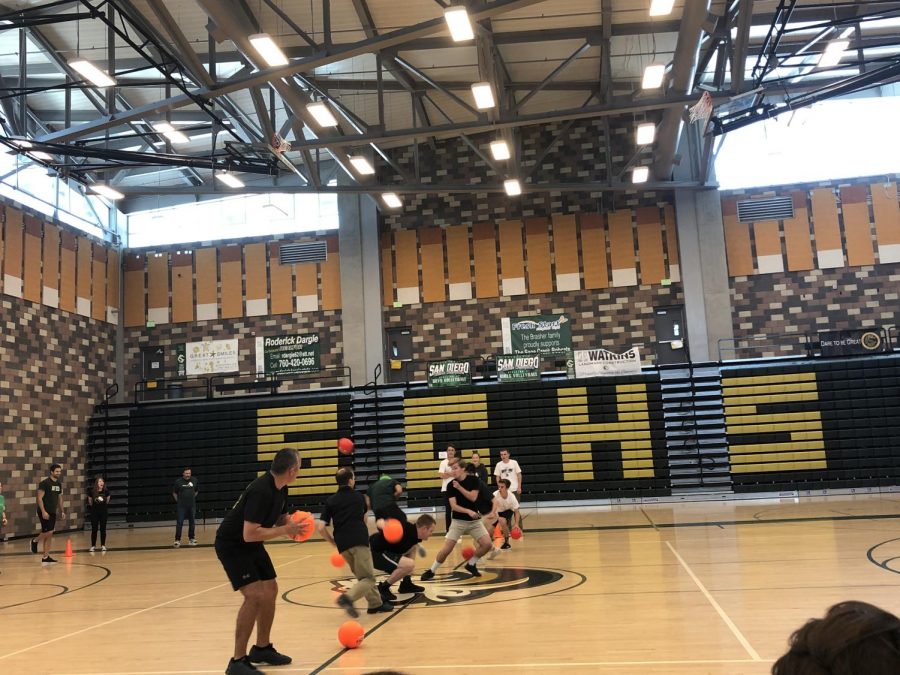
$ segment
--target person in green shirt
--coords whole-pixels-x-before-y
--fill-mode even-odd
[[[5,527],[8,523],[5,511],[5,499],[1,493],[0,496],[0,526]],[[2,483],[0,483],[0,490],[2,490]],[[4,539],[1,536],[0,539]]]
[[[63,493],[60,478],[62,470],[61,465],[53,463],[50,468],[50,475],[39,483],[37,491],[36,508],[41,527],[41,533],[31,540],[31,552],[36,554],[40,546],[42,549],[42,564],[52,564],[58,562],[49,555],[58,514],[61,519],[65,518]]]

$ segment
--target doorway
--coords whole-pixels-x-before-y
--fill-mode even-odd
[[[654,312],[655,345],[658,365],[682,364],[690,362],[688,348],[683,306],[657,307]]]

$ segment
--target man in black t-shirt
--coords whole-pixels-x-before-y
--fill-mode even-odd
[[[478,512],[478,495],[481,481],[474,475],[467,475],[465,465],[457,462],[450,466],[456,478],[448,485],[447,493],[452,512],[451,526],[446,535],[444,545],[438,553],[432,566],[422,574],[421,581],[428,581],[433,579],[437,570],[463,536],[469,534],[475,541],[476,545],[475,554],[465,563],[465,568],[472,576],[481,577],[476,565],[481,557],[492,550],[491,540]]]
[[[252,664],[257,662],[281,666],[292,662],[291,658],[276,651],[270,640],[270,632],[274,616],[278,589],[275,570],[262,542],[281,536],[290,536],[300,533],[302,525],[287,518],[287,485],[294,481],[299,472],[299,456],[294,449],[284,448],[276,453],[268,472],[251,482],[225,517],[217,530],[215,542],[216,553],[234,589],[243,595],[243,604],[238,614],[233,658],[229,662],[226,673],[230,675],[252,675],[259,672]],[[246,647],[255,623],[257,627],[257,641],[248,654]]]
[[[39,483],[37,491],[36,508],[41,527],[41,533],[31,540],[31,552],[36,554],[40,545],[42,549],[42,564],[53,564],[58,562],[49,555],[58,513],[60,518],[65,519],[64,502],[62,495],[62,486],[60,481],[61,465],[54,463],[50,469],[50,475]]]
[[[364,496],[354,490],[355,478],[353,471],[348,467],[341,467],[335,475],[338,491],[327,499],[321,514],[318,529],[322,536],[337,549],[349,566],[357,580],[356,584],[337,598],[337,604],[353,618],[358,618],[358,613],[353,604],[355,600],[365,596],[368,606],[367,614],[393,611],[393,606],[382,598],[376,587],[368,530],[366,523],[367,504]],[[333,522],[333,535],[326,527]]]
[[[403,527],[403,535],[400,541],[393,543],[387,541],[381,530],[370,537],[369,543],[375,568],[388,573],[390,577],[378,584],[378,589],[385,600],[391,600],[396,598],[390,590],[392,584],[403,578],[397,592],[404,593],[422,592],[423,587],[413,584],[409,576],[413,572],[415,565],[414,555],[419,543],[428,539],[436,526],[434,518],[427,514],[421,514],[414,525],[404,518],[400,521]]]

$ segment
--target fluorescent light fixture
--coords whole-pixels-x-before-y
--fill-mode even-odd
[[[472,84],[471,88],[472,92],[477,108],[481,110],[491,108],[495,106],[495,101],[491,84],[488,82],[480,82]]]
[[[644,146],[652,144],[655,140],[656,126],[654,123],[642,123],[637,126],[636,133],[636,144],[639,146]]]
[[[171,142],[176,144],[189,143],[190,139],[183,133],[177,130],[170,124],[166,122],[153,123],[154,129],[168,138]]]
[[[215,173],[216,178],[229,187],[235,188],[239,188],[244,187],[244,183],[239,179],[235,175],[228,172]]]
[[[632,172],[632,183],[643,183],[648,181],[649,175],[649,168],[645,166],[640,166],[634,168]]]
[[[652,0],[649,14],[651,17],[658,16],[664,16],[671,13],[674,5],[674,0]]]
[[[510,149],[506,141],[500,140],[498,141],[490,142],[490,148],[493,158],[498,161],[507,160],[511,157]]]
[[[80,59],[69,62],[69,66],[97,87],[108,87],[113,86],[117,83],[110,75],[87,60]]]
[[[659,88],[662,84],[665,73],[665,65],[661,64],[651,64],[645,68],[642,83],[642,89],[652,89]]]
[[[249,35],[249,41],[269,67],[288,65],[289,61],[285,55],[273,40],[269,34],[265,33]]]
[[[845,40],[837,40],[828,43],[825,49],[821,55],[817,65],[820,68],[826,68],[836,66],[840,61],[849,45],[849,41]]]
[[[349,160],[351,164],[360,175],[372,175],[376,172],[374,168],[367,158],[360,156],[351,156]]]
[[[396,209],[401,207],[402,203],[400,199],[397,194],[393,193],[382,193],[382,199],[386,206]]]
[[[515,179],[509,179],[504,182],[504,188],[508,196],[517,196],[521,194],[522,190],[519,180]]]
[[[46,161],[50,161],[54,158],[50,154],[40,151],[32,151],[27,154],[32,157],[39,160]]]
[[[40,151],[32,151],[28,149],[33,148],[33,143],[26,139],[10,139],[12,143],[22,150],[26,150],[28,155],[32,158],[44,161],[50,161],[54,158],[50,154]]]
[[[444,13],[445,19],[450,31],[452,39],[457,42],[471,40],[475,37],[472,26],[467,10],[464,6],[454,6],[446,9]]]
[[[95,184],[89,186],[90,191],[113,201],[119,200],[124,198],[124,195],[120,192],[104,184]]]
[[[322,102],[315,102],[307,105],[307,109],[321,127],[334,127],[338,125],[338,122],[327,106]]]

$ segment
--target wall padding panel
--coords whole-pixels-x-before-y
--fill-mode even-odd
[[[7,206],[4,239],[5,252],[4,259],[4,275],[3,292],[8,295],[21,298],[23,293],[23,213],[17,209]]]
[[[549,227],[549,220],[542,217],[526,218],[525,224],[528,290],[529,294],[553,292],[554,288],[551,267]]]
[[[166,324],[170,322],[169,303],[170,288],[169,257],[168,252],[156,252],[148,255],[147,293],[148,301],[147,320],[160,324]]]
[[[502,296],[525,295],[527,291],[525,280],[523,239],[523,226],[520,220],[504,220],[499,223],[499,238],[501,282],[500,292]]]
[[[817,257],[817,267],[821,269],[837,268],[845,265],[835,194],[831,188],[821,188],[812,190],[811,194],[813,227]]]
[[[61,245],[60,256],[60,290],[59,305],[60,309],[70,312],[74,312],[76,308],[76,261],[78,240],[74,234],[65,229],[60,232]],[[141,278],[140,285],[142,299],[143,297],[143,256],[141,256]],[[143,309],[141,309],[141,316],[139,325],[143,324]]]
[[[500,293],[497,264],[498,260],[495,227],[493,223],[486,222],[473,224],[472,234],[474,253],[475,281],[475,292],[477,298],[498,297]]]
[[[814,269],[813,255],[806,195],[804,191],[793,191],[791,195],[794,209],[794,217],[783,221],[787,266],[789,271],[802,271]]]
[[[337,237],[327,237],[328,260],[320,264],[321,276],[322,310],[334,310],[341,309],[341,290],[340,267],[339,241]]]
[[[120,256],[118,251],[110,248],[107,261],[107,275],[106,320],[110,323],[117,324],[119,320],[120,298],[120,276],[122,272],[120,266]]]
[[[775,273],[784,271],[784,262],[782,254],[779,227],[779,222],[771,219],[766,221],[757,221],[753,223],[753,231],[756,247],[757,270],[761,273]]]
[[[190,322],[194,321],[194,289],[193,256],[190,252],[175,252],[172,258],[172,322],[177,323]]]
[[[886,183],[874,183],[870,185],[878,248],[879,262],[884,263],[900,262],[900,207],[898,203],[897,184],[892,182]]]
[[[42,278],[42,304],[55,308],[59,308],[60,240],[60,232],[59,228],[49,223],[44,223]]]
[[[448,295],[450,300],[466,300],[473,298],[472,271],[472,257],[470,243],[469,228],[464,225],[455,225],[447,228],[445,233],[447,252],[448,282]]]
[[[79,314],[86,316],[91,316],[91,305],[92,257],[92,243],[89,238],[78,236],[78,244],[76,270],[76,306],[75,311]]]
[[[41,269],[42,255],[42,238],[43,230],[41,221],[29,215],[25,215],[24,222],[24,281],[23,298],[37,304],[41,302],[42,292]]]
[[[671,205],[666,205],[663,210],[666,235],[666,247],[668,263],[668,278],[675,283],[681,281],[680,262],[678,244],[677,226],[674,207]]]
[[[606,233],[602,215],[596,213],[584,214],[580,217],[582,254],[584,273],[584,288],[589,289],[609,288],[609,278],[606,245]]]
[[[217,258],[218,252],[216,248],[204,248],[195,250],[196,280],[196,320],[215,320],[219,317],[218,296],[218,271]]]
[[[863,185],[853,185],[840,188],[844,231],[848,264],[852,266],[871,265],[875,263],[875,259],[867,199],[867,187]]]
[[[107,265],[107,248],[103,246],[95,244],[93,247],[92,268],[93,272],[92,279],[91,316],[94,320],[105,321],[107,317],[106,303]]]
[[[294,312],[293,273],[292,265],[280,264],[280,242],[273,242],[268,244],[271,309],[272,314],[288,314]]]
[[[237,318],[243,316],[242,260],[242,248],[236,245],[219,247],[219,275],[221,287],[221,318]]]
[[[268,314],[268,275],[265,243],[244,244],[243,248],[245,280],[245,316],[263,316]]]
[[[416,304],[420,303],[419,276],[419,268],[417,244],[417,230],[395,230],[394,235],[395,265],[395,272],[397,288],[397,301],[405,305]]]
[[[612,270],[612,283],[613,287],[633,286],[638,284],[635,254],[634,235],[632,221],[633,215],[631,210],[620,210],[608,213],[610,252],[610,258]]]
[[[635,218],[637,225],[638,251],[640,271],[640,283],[644,285],[657,284],[665,277],[665,264],[663,250],[662,225],[660,219],[660,210],[656,207],[643,207],[637,209]]]
[[[577,223],[575,214],[564,216],[552,216],[553,245],[555,258],[555,285],[557,292],[581,290],[581,279],[578,246]]]
[[[317,311],[320,305],[318,288],[319,266],[317,263],[301,263],[294,266],[294,270],[296,282],[296,312],[302,312]]]
[[[146,322],[145,268],[145,254],[126,253],[124,267],[124,326],[129,327],[143,326]]]
[[[394,262],[393,258],[392,237],[390,231],[382,231],[379,236],[382,280],[382,302],[385,307],[392,306],[394,301],[394,289],[393,282]]]
[[[446,300],[444,252],[443,230],[438,226],[419,229],[422,263],[422,289],[424,302],[438,302]]]
[[[749,224],[739,222],[737,215],[737,201],[733,198],[725,198],[722,202],[724,228],[728,269],[730,276],[748,276],[754,273]]]

